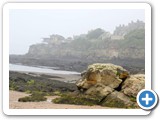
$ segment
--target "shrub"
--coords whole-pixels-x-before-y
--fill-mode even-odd
[[[53,93],[54,95],[58,95],[59,96],[63,94],[61,92],[57,90],[58,91],[54,91]]]
[[[28,81],[27,82],[27,83],[29,86],[35,84],[35,81],[34,80],[30,80]]]
[[[45,101],[48,99],[46,98],[45,98],[43,93],[33,93],[32,95],[21,98],[18,99],[19,102],[34,102]]]
[[[64,94],[59,98],[53,99],[52,101],[53,103],[64,104],[69,104],[82,105],[86,105],[90,106],[95,105],[99,103],[99,100],[98,100],[94,98],[89,98],[91,97],[84,95],[79,95],[81,94],[77,95],[69,94]]]
[[[130,101],[135,102],[136,102],[136,98],[131,96],[130,99]]]

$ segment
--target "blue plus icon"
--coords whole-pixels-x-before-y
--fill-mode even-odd
[[[142,101],[145,101],[145,104],[148,105],[149,105],[149,101],[153,101],[153,99],[154,98],[155,100],[155,97],[153,95],[153,98],[151,98],[150,98],[148,93],[147,92],[145,98],[142,98]]]
[[[137,102],[139,106],[143,109],[148,110],[153,108],[153,106],[154,108],[157,103],[157,95],[154,91],[150,90],[142,90],[138,93],[137,98]]]

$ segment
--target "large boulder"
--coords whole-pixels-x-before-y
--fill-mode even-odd
[[[145,88],[145,75],[143,74],[135,74],[137,75],[132,75],[128,78],[126,80],[123,84],[122,87],[122,91],[125,95],[136,98],[137,95],[139,91]]]
[[[111,64],[105,64],[97,63],[95,64],[89,65],[87,71],[82,74],[82,77],[76,84],[79,90],[84,91],[82,90],[87,90],[97,84],[99,84],[99,83],[109,87],[113,89],[118,87],[122,82],[123,81],[128,77],[129,77],[129,73],[122,67],[117,65]]]
[[[87,95],[94,97],[99,100],[99,104],[103,106],[109,107],[124,108],[139,108],[136,102],[136,97],[139,91],[144,88],[145,84],[145,76],[142,74],[133,75],[129,75],[129,72],[123,68],[123,67],[111,64],[102,64],[98,63],[88,66],[88,67],[87,71],[83,72],[81,75],[82,77],[76,84],[79,90],[83,93]]]
[[[86,91],[85,93],[89,95],[96,96],[100,98],[104,98],[103,97],[108,95],[109,94],[114,91],[114,89],[108,86],[106,86],[100,83],[97,84],[93,86],[87,90]]]
[[[106,97],[102,102],[102,106],[112,107],[123,108],[136,108],[137,106],[137,104],[135,102],[131,101],[131,99],[127,96],[124,94],[120,92],[115,91],[113,92]]]

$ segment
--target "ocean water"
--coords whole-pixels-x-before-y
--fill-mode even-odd
[[[48,69],[45,65],[44,67],[42,66],[41,66],[37,67],[39,66],[35,67],[29,66],[17,64],[9,64],[9,70],[12,71],[27,72],[43,73],[54,74],[80,74],[80,73],[73,71],[58,70],[57,69],[56,67],[52,67],[52,70],[51,67],[48,67]]]

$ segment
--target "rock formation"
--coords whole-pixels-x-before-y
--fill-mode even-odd
[[[122,92],[126,95],[132,97],[136,97],[138,92],[143,88],[145,87],[145,75],[143,74],[137,74],[135,75],[131,75],[124,83],[122,87]]]
[[[138,93],[141,89],[144,89],[144,84],[145,84],[144,80],[145,78],[143,74],[131,75],[130,76],[129,72],[120,66],[119,66],[112,64],[105,64],[98,63],[90,65],[89,64],[87,71],[82,73],[82,77],[76,84],[79,90],[85,94],[97,97],[99,97],[101,105],[109,107],[129,108],[137,108],[136,97]]]
[[[73,35],[73,37],[66,38],[61,35],[53,34],[48,37],[46,36],[41,43],[36,43],[38,44],[31,45],[28,51],[25,55],[17,56],[19,55],[10,55],[10,63],[21,63],[27,65],[34,65],[58,67],[63,70],[77,71],[80,72],[86,69],[87,66],[96,62],[103,63],[111,63],[119,65],[124,67],[128,70],[127,68],[131,68],[130,73],[144,73],[145,59],[145,23],[142,21],[136,21],[138,22],[133,22],[126,25],[120,26],[116,28],[113,34],[100,28],[95,29],[91,30],[84,34],[77,35]]]
[[[100,83],[106,86],[108,86],[112,88],[117,88],[122,81],[123,78],[127,78],[128,76],[130,74],[127,74],[127,76],[122,76],[121,73],[123,72],[128,72],[125,69],[120,66],[118,66],[111,64],[102,64],[96,63],[98,64],[95,64],[88,66],[87,72],[82,74],[82,80],[79,80],[81,81],[77,83],[77,86],[80,90],[81,88],[83,89],[87,89],[94,85],[98,83]],[[120,70],[121,72],[120,74],[119,72]]]

